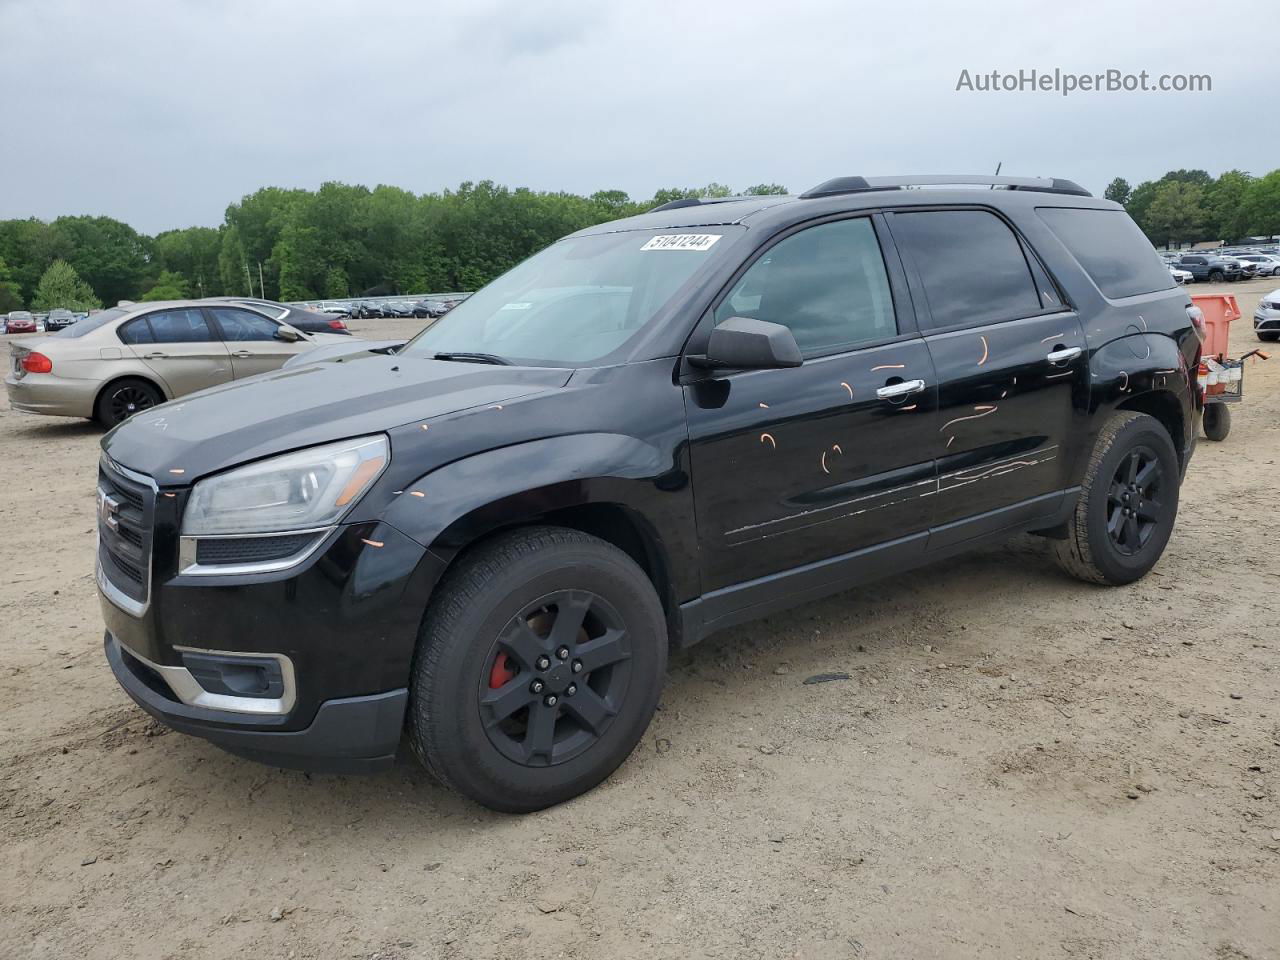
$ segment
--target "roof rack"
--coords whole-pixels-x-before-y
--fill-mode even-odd
[[[870,177],[852,176],[835,178],[824,182],[801,194],[801,198],[808,199],[860,192],[903,189],[930,186],[973,185],[996,187],[1007,189],[1091,197],[1089,192],[1072,181],[1058,178],[1042,178],[971,175],[921,175],[900,177]]]
[[[735,195],[722,197],[687,197],[675,199],[650,209],[646,212],[655,212],[707,204],[723,203],[755,198],[751,195]]]

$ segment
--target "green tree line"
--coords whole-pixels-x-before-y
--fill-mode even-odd
[[[1141,182],[1136,188],[1119,176],[1111,182],[1103,193],[1107,198],[1121,203],[1154,244],[1160,246],[1210,241],[1240,242],[1252,237],[1272,237],[1280,234],[1280,169],[1255,178],[1242,170],[1231,169],[1214,178],[1207,171],[1181,169],[1168,172],[1158,180]]]
[[[0,314],[27,305],[37,309],[59,306],[85,307],[134,300],[249,294],[287,301],[405,293],[473,290],[565,234],[604,221],[636,214],[678,197],[731,195],[725,184],[659,190],[651,200],[633,201],[624,191],[608,190],[586,196],[507,187],[483,181],[463,183],[455,190],[419,195],[392,186],[365,187],[329,181],[315,191],[265,187],[227,207],[222,225],[169,230],[150,237],[111,217],[65,216],[52,220],[0,220]],[[756,184],[743,192],[778,195],[787,191],[778,184]],[[60,295],[66,302],[45,302]]]

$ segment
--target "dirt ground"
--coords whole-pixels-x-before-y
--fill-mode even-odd
[[[1154,574],[1127,589],[1090,588],[1058,573],[1043,542],[1029,537],[727,632],[674,659],[660,711],[637,751],[600,789],[555,809],[524,817],[491,814],[438,788],[410,757],[376,778],[315,777],[258,766],[152,723],[118,688],[103,660],[92,551],[96,427],[0,411],[0,958],[681,958],[1266,958],[1280,956],[1280,509],[1280,357],[1248,368],[1246,400],[1225,443],[1201,442],[1185,485],[1176,533]],[[1257,345],[1247,323],[1259,296],[1280,280],[1232,285],[1246,315],[1231,337],[1235,355]],[[807,676],[846,671],[852,679],[805,686]]]

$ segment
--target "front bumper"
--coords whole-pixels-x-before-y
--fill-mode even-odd
[[[263,727],[263,717],[185,704],[175,699],[164,677],[152,665],[126,648],[107,630],[104,640],[106,658],[117,680],[131,698],[149,714],[175,730],[207,740],[236,755],[277,766],[331,773],[370,773],[392,766],[400,738],[409,693],[405,687],[380,694],[333,699],[323,702],[306,728],[292,731]]]
[[[145,711],[178,731],[206,739],[236,754],[275,765],[324,772],[370,772],[393,763],[402,728],[411,665],[422,613],[445,563],[386,523],[368,522],[338,527],[297,566],[274,572],[210,576],[179,573],[177,525],[186,490],[157,496],[145,596],[125,597],[104,570],[100,546],[98,581],[107,659],[120,685]],[[273,688],[233,689],[241,680],[233,671],[222,677],[207,664],[220,660],[272,665],[262,672]]]
[[[25,412],[67,417],[92,417],[98,383],[94,381],[68,379],[49,374],[28,374],[20,378],[11,372],[4,381],[10,405],[13,409]]]
[[[1270,310],[1265,311],[1261,310],[1256,310],[1253,316],[1253,326],[1255,331],[1272,332],[1280,332],[1280,311]]]

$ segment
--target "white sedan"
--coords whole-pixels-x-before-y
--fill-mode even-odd
[[[1275,276],[1280,274],[1280,256],[1272,254],[1246,253],[1235,255],[1235,259],[1256,264],[1256,276]]]
[[[1193,281],[1193,275],[1191,272],[1174,267],[1170,264],[1169,271],[1174,280],[1178,283],[1184,285]]]
[[[1272,342],[1280,340],[1280,288],[1266,294],[1261,298],[1253,316],[1253,327],[1259,340]]]

